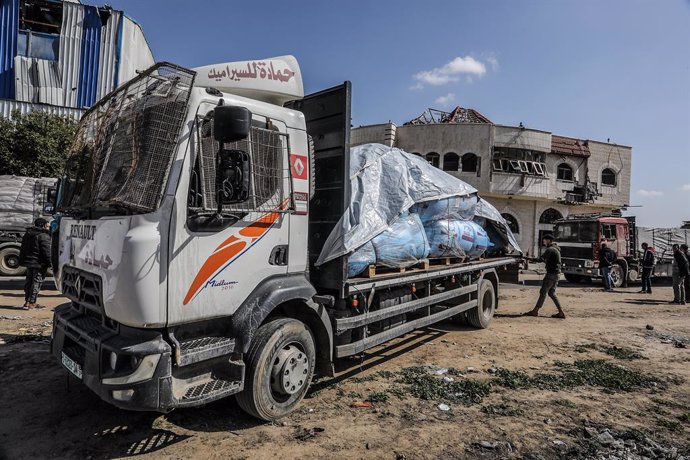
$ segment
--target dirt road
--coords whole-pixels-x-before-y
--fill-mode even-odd
[[[636,294],[634,287],[604,294],[599,288],[564,284],[558,292],[569,316],[566,321],[547,317],[556,310],[548,302],[542,318],[517,317],[532,306],[537,293],[537,286],[503,285],[498,316],[488,330],[474,330],[448,323],[404,337],[359,359],[338,362],[338,378],[316,382],[298,412],[274,424],[262,424],[243,414],[232,399],[197,409],[175,411],[167,415],[127,412],[108,406],[71,378],[49,354],[51,309],[65,300],[51,290],[41,300],[48,308],[29,312],[12,309],[23,300],[19,289],[0,289],[0,458],[223,458],[643,458],[679,458],[690,454],[690,306],[669,305],[671,287],[656,288],[653,295]]]

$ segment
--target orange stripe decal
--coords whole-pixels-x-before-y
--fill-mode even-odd
[[[274,225],[279,218],[281,214],[277,212],[269,212],[251,224],[241,229],[237,235],[231,235],[218,246],[206,260],[194,279],[183,301],[183,305],[187,305],[205,286],[208,280],[222,267],[226,266],[234,258],[239,256],[249,244],[249,248]],[[279,207],[280,210],[285,209],[289,201],[285,200]]]

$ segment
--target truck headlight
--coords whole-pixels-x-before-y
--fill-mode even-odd
[[[135,383],[150,379],[153,375],[158,364],[161,356],[159,353],[154,355],[150,355],[143,357],[134,372],[126,376],[105,378],[102,380],[103,384],[112,385],[118,385]]]

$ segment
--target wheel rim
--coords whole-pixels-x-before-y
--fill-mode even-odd
[[[271,388],[274,393],[282,397],[289,397],[301,391],[307,383],[310,371],[310,364],[307,355],[298,343],[290,343],[284,347],[275,355],[271,372]]]
[[[622,284],[622,270],[619,266],[615,266],[613,267],[612,267],[610,272],[612,280],[613,280],[613,285],[616,287],[620,287]]]
[[[484,316],[487,317],[491,315],[493,307],[493,298],[491,290],[486,290],[482,298],[482,311]]]
[[[19,259],[17,255],[12,254],[5,257],[4,262],[7,267],[11,269],[15,269],[19,267]]]

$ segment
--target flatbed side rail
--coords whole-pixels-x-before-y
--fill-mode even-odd
[[[379,333],[348,344],[337,346],[335,350],[336,358],[339,358],[353,355],[397,337],[408,333],[414,330],[430,325],[466,311],[477,306],[478,300],[474,299],[469,301],[424,317],[413,320]]]
[[[476,292],[479,287],[475,284],[454,289],[394,306],[373,311],[356,316],[336,319],[336,328],[338,333],[351,329],[373,323],[384,319],[416,310],[427,306],[436,304],[464,295]]]
[[[350,295],[368,291],[374,288],[386,288],[418,282],[432,280],[437,278],[455,275],[481,270],[485,270],[518,263],[519,259],[515,257],[500,257],[502,258],[491,259],[449,266],[435,267],[422,271],[415,271],[407,273],[398,273],[387,275],[383,275],[379,278],[371,279],[353,279],[348,281],[345,286],[345,291],[346,295]]]

